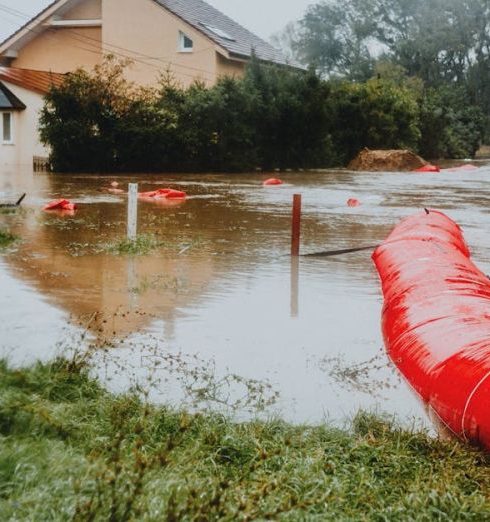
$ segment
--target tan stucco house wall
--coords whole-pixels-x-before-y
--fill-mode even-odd
[[[36,30],[36,36],[29,29],[23,37],[27,40],[15,50],[16,57],[8,59],[11,67],[66,73],[81,67],[89,70],[102,61],[103,54],[113,54],[120,58],[129,58],[133,63],[127,70],[127,79],[142,85],[156,85],[162,73],[169,72],[184,88],[197,80],[211,86],[222,76],[242,76],[245,70],[246,59],[230,59],[227,52],[200,31],[152,0],[85,0],[60,15],[48,16]],[[182,33],[193,41],[192,51],[182,49],[181,42]],[[81,21],[86,21],[89,26],[83,27]],[[69,25],[69,21],[74,21],[74,26]],[[63,23],[68,25],[50,25]]]

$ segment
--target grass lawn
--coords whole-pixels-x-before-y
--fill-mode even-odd
[[[490,464],[485,454],[454,441],[435,440],[425,434],[406,431],[385,420],[365,414],[358,415],[349,431],[323,426],[293,426],[280,421],[237,423],[218,415],[195,415],[146,404],[135,395],[116,396],[107,392],[78,365],[62,360],[14,371],[0,362],[0,520],[39,521],[61,520],[100,521],[318,520],[381,521],[415,520],[428,521],[490,520]]]

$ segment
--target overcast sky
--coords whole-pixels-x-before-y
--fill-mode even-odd
[[[262,38],[267,39],[274,33],[282,29],[289,22],[300,18],[308,5],[315,2],[311,0],[206,0],[211,4]],[[33,16],[50,4],[52,0],[0,0],[0,41],[4,39],[27,21],[26,17],[18,16],[11,13],[7,14],[3,8],[7,7],[28,15]]]

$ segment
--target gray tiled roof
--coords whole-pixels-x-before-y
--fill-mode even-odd
[[[299,64],[286,60],[282,53],[271,45],[249,31],[230,18],[202,0],[154,0],[159,4],[173,13],[203,33],[233,55],[246,58],[252,57],[253,52],[261,60],[303,68]],[[219,36],[209,28],[216,28],[230,36],[233,40]]]
[[[0,82],[0,110],[24,110],[26,107],[7,87]]]

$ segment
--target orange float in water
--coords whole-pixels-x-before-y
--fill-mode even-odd
[[[73,211],[77,209],[77,208],[76,204],[72,203],[69,201],[65,199],[59,199],[51,202],[46,205],[46,206],[42,209],[46,211],[53,210],[64,210]]]
[[[431,411],[459,438],[490,448],[490,279],[473,264],[459,225],[442,213],[430,210],[408,217],[398,224],[383,244],[374,251],[373,258],[381,279],[384,301],[382,316],[382,327],[386,348],[391,359]]]
[[[357,207],[361,205],[360,201],[358,199],[354,198],[349,198],[347,202],[347,205],[352,208],[353,207]]]
[[[282,185],[283,183],[283,181],[277,178],[270,178],[266,180],[263,183],[264,186],[275,186]]]
[[[166,200],[170,199],[174,200],[179,199],[181,200],[186,198],[188,196],[185,192],[167,188],[163,189],[158,189],[154,191],[145,192],[139,193],[139,197],[145,199],[150,199],[155,200],[166,199]]]
[[[440,167],[430,164],[428,164],[414,170],[413,172],[440,172]]]

